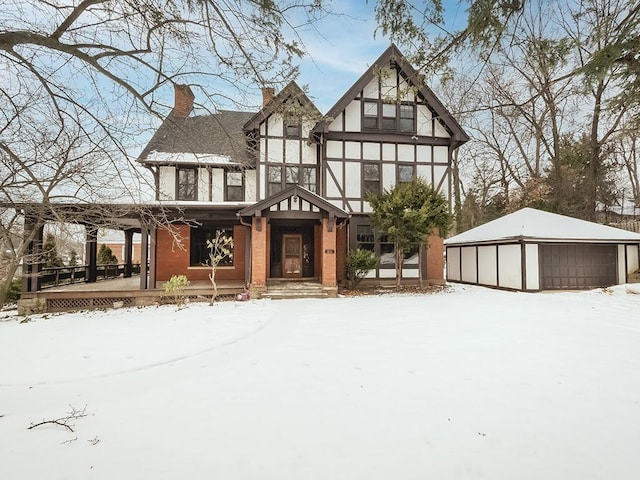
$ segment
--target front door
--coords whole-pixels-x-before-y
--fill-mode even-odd
[[[298,234],[284,234],[282,242],[283,277],[288,278],[298,278],[302,277],[302,235]]]

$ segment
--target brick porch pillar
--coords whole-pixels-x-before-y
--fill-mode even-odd
[[[266,218],[262,217],[254,217],[252,221],[251,244],[251,290],[256,293],[262,292],[266,290],[267,267],[267,227]]]
[[[429,282],[435,284],[444,284],[444,249],[443,238],[436,234],[429,236],[427,241],[428,248],[426,252],[426,274],[424,278]]]
[[[322,274],[321,282],[324,287],[337,287],[336,248],[337,248],[336,235],[336,222],[334,217],[322,218],[322,250],[321,254],[322,260]]]

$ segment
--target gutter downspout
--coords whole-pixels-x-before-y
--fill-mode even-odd
[[[245,272],[245,278],[248,276],[248,283],[247,288],[251,284],[252,280],[252,224],[249,224],[244,221],[241,215],[237,211],[236,215],[241,225],[249,227],[249,235],[247,252],[248,252],[247,266]],[[248,270],[248,275],[247,274]]]

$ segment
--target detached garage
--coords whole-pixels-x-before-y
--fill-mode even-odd
[[[483,285],[500,288],[529,291],[590,289],[626,283],[629,274],[639,270],[640,246],[640,234],[530,208],[525,208],[445,240],[446,252],[446,281]]]

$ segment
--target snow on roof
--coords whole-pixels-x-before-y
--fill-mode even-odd
[[[151,151],[145,160],[147,162],[179,164],[202,165],[241,165],[241,162],[233,161],[229,155],[179,152],[179,153]]]
[[[529,208],[525,208],[457,235],[444,241],[447,245],[498,242],[517,239],[540,239],[566,241],[570,240],[583,241],[589,240],[598,242],[609,241],[631,241],[640,242],[640,234],[570,217]]]

